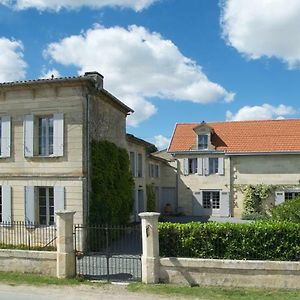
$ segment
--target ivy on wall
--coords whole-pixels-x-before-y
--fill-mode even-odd
[[[146,186],[147,204],[147,210],[148,212],[152,212],[156,211],[156,199],[154,185],[152,184],[147,184]]]
[[[91,190],[89,212],[89,223],[94,224],[124,224],[128,223],[130,215],[132,211],[133,203],[133,199],[132,192],[134,183],[132,175],[129,169],[129,158],[126,150],[118,147],[114,144],[107,141],[97,141],[93,140],[91,144]]]

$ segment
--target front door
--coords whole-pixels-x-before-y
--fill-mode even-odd
[[[220,215],[220,191],[199,191],[193,193],[193,215],[196,216],[203,216]]]

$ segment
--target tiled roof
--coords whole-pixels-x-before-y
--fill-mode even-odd
[[[230,153],[265,152],[284,152],[295,151],[300,152],[300,119],[285,119],[283,120],[271,120],[249,121],[215,122],[206,124],[213,128],[212,139],[212,143],[216,148],[216,150],[223,151]],[[201,123],[178,123],[175,128],[168,152],[187,151],[195,149],[196,139],[196,134],[193,129]]]

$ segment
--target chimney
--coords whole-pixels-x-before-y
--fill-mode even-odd
[[[91,71],[93,72],[85,72],[84,76],[92,78],[95,82],[95,85],[96,89],[100,90],[103,89],[103,80],[104,76],[99,73],[95,71]]]

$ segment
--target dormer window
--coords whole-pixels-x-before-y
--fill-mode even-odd
[[[208,149],[208,135],[206,134],[203,135],[203,134],[199,135],[198,136],[198,149],[200,150],[204,150]]]

